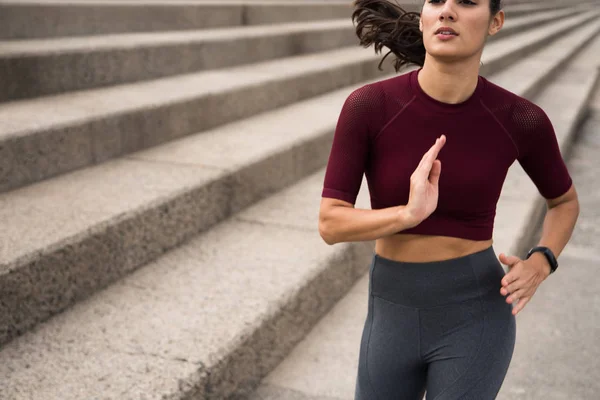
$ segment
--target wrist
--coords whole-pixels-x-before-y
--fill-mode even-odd
[[[529,258],[534,260],[532,261],[539,267],[542,272],[544,279],[548,277],[551,273],[551,268],[550,264],[544,254],[540,252],[534,252]]]
[[[399,206],[397,210],[398,219],[400,222],[401,228],[399,228],[403,230],[405,229],[409,229],[414,227],[421,222],[415,217],[407,206]]]

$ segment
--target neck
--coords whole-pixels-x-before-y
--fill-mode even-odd
[[[474,92],[477,86],[479,71],[479,59],[460,62],[454,62],[450,64],[441,63],[426,55],[425,62],[423,67],[418,76],[418,81],[420,86],[425,93],[436,100],[446,103],[453,104],[461,103],[468,99]]]

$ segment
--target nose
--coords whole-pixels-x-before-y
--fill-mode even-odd
[[[444,5],[444,6],[440,12],[439,19],[441,21],[448,19],[452,21],[456,21],[456,13],[455,13],[450,1],[446,1]]]

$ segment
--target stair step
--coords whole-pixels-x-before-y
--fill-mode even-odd
[[[230,2],[221,0],[207,1],[137,1],[105,2],[100,1],[80,2],[71,0],[59,1],[37,1],[16,0],[0,2],[0,39],[21,39],[95,35],[102,34],[187,30],[191,30],[248,25],[259,25],[344,18],[350,15],[351,9],[347,1],[299,1],[281,2],[265,1],[255,2],[243,0]]]
[[[235,66],[302,54],[329,50],[358,44],[351,19],[347,16],[340,20],[313,21],[273,25],[250,26],[222,29],[109,35],[37,40],[0,41],[0,102],[36,97],[127,83],[204,70]],[[541,12],[507,21],[499,33],[489,38],[489,42],[528,29],[534,24],[538,26],[579,13],[591,10],[590,4],[563,9]]]
[[[580,15],[565,18],[561,21],[540,28],[530,29],[518,35],[518,40],[513,39],[507,40],[499,40],[486,44],[481,59],[483,63],[480,69],[480,74],[484,75],[489,74],[493,74],[489,70],[497,71],[509,67],[517,61],[524,59],[529,55],[563,37],[581,26],[597,20],[600,14],[597,9],[588,11]]]
[[[215,71],[208,71],[110,87],[0,104],[0,161],[0,191],[6,191],[166,142],[173,139],[215,127],[362,81],[381,76],[375,56],[365,49],[353,47],[259,63]],[[481,75],[486,75],[505,67],[598,16],[598,12],[589,12],[567,18],[548,26],[542,26],[487,44]]]
[[[115,284],[4,347],[0,352],[0,373],[5,379],[0,388],[0,398],[60,399],[65,400],[88,398],[143,399],[183,398],[224,399],[237,388],[252,387],[284,356],[363,273],[373,247],[366,242],[328,247],[318,235],[316,218],[322,185],[321,171],[214,228]],[[361,203],[366,204],[363,190]]]
[[[553,47],[545,47],[516,62],[512,62],[510,66],[494,74],[494,80],[501,86],[506,87],[510,86],[524,97],[530,99],[536,96],[538,92],[555,80],[556,75],[561,71],[566,63],[592,41],[600,31],[600,18],[596,17],[589,23],[576,28],[567,35],[561,35],[553,41]],[[542,80],[536,78],[535,76],[544,76]],[[564,49],[558,53],[557,48]],[[516,80],[517,76],[523,79]],[[485,60],[485,55],[481,58]],[[535,74],[530,73],[535,70]]]
[[[345,99],[356,86],[352,86],[199,134],[180,139],[160,146],[0,195],[0,221],[4,221],[0,251],[0,343],[23,332],[33,325],[119,278],[133,269],[150,261],[235,212],[295,182],[326,164],[337,116]]]
[[[513,35],[529,29],[533,26],[539,27],[570,16],[584,12],[595,11],[597,4],[583,3],[581,4],[576,4],[571,7],[558,9],[554,9],[546,11],[532,11],[531,13],[506,19],[502,28],[502,29],[493,36],[488,37],[486,45],[493,41],[503,37]]]
[[[287,58],[279,60],[215,71],[210,71],[100,89],[96,89],[30,100],[0,104],[0,151],[3,164],[0,170],[0,191],[11,189],[169,141],[179,137],[245,118],[382,75],[377,69],[377,59],[373,54],[360,48],[346,48],[329,52]]]
[[[245,0],[227,1],[223,0],[203,1],[122,1],[116,2],[61,0],[46,1],[42,0],[4,0],[0,5],[0,39],[20,39],[94,35],[120,33],[205,29],[246,25],[259,25],[343,18],[350,18],[352,7],[349,1],[327,1],[323,0],[311,1],[251,1]],[[508,18],[515,17],[537,12],[569,7],[585,1],[577,0],[570,3],[563,1],[526,2],[525,4],[508,4],[503,8]],[[400,5],[407,11],[420,12],[422,3],[399,0]]]
[[[195,31],[126,34],[22,41],[0,41],[0,102],[121,84],[205,70],[236,66],[297,55],[341,48],[359,44],[349,17],[341,20],[334,20]]]
[[[591,4],[589,5],[597,4],[596,0],[584,1],[575,0],[554,2],[544,0],[524,1],[513,1],[509,2],[505,0],[501,3],[505,4],[502,9],[505,10],[506,20],[515,18],[516,17],[520,17],[534,12],[543,11],[549,11],[549,10],[575,6],[579,4]]]

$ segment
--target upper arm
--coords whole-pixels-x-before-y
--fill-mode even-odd
[[[329,236],[330,231],[328,228],[328,212],[336,207],[343,207],[354,208],[354,205],[352,203],[342,200],[331,198],[322,197],[321,201],[319,215],[318,226],[319,232],[322,238],[329,244],[334,244],[336,241]]]
[[[327,211],[335,207],[345,207],[354,208],[354,204],[346,201],[333,198],[322,197],[321,200],[319,214],[321,220],[326,215]]]
[[[516,117],[521,131],[523,145],[520,150],[518,161],[535,185],[542,196],[552,204],[557,204],[574,195],[570,191],[573,185],[572,179],[562,156],[554,128],[546,113],[538,106],[530,102],[523,102],[519,107],[519,111]]]
[[[332,145],[326,169],[322,197],[342,200],[353,205],[356,200],[362,181],[363,175],[368,161],[370,142],[374,129],[372,121],[377,118],[375,114],[381,110],[377,103],[382,98],[375,84],[370,84],[362,87],[352,92],[345,101],[337,121]]]
[[[550,199],[546,199],[546,202],[549,209],[550,209],[564,203],[572,201],[578,201],[578,197],[574,184],[572,184],[568,191],[562,195],[558,197]]]

